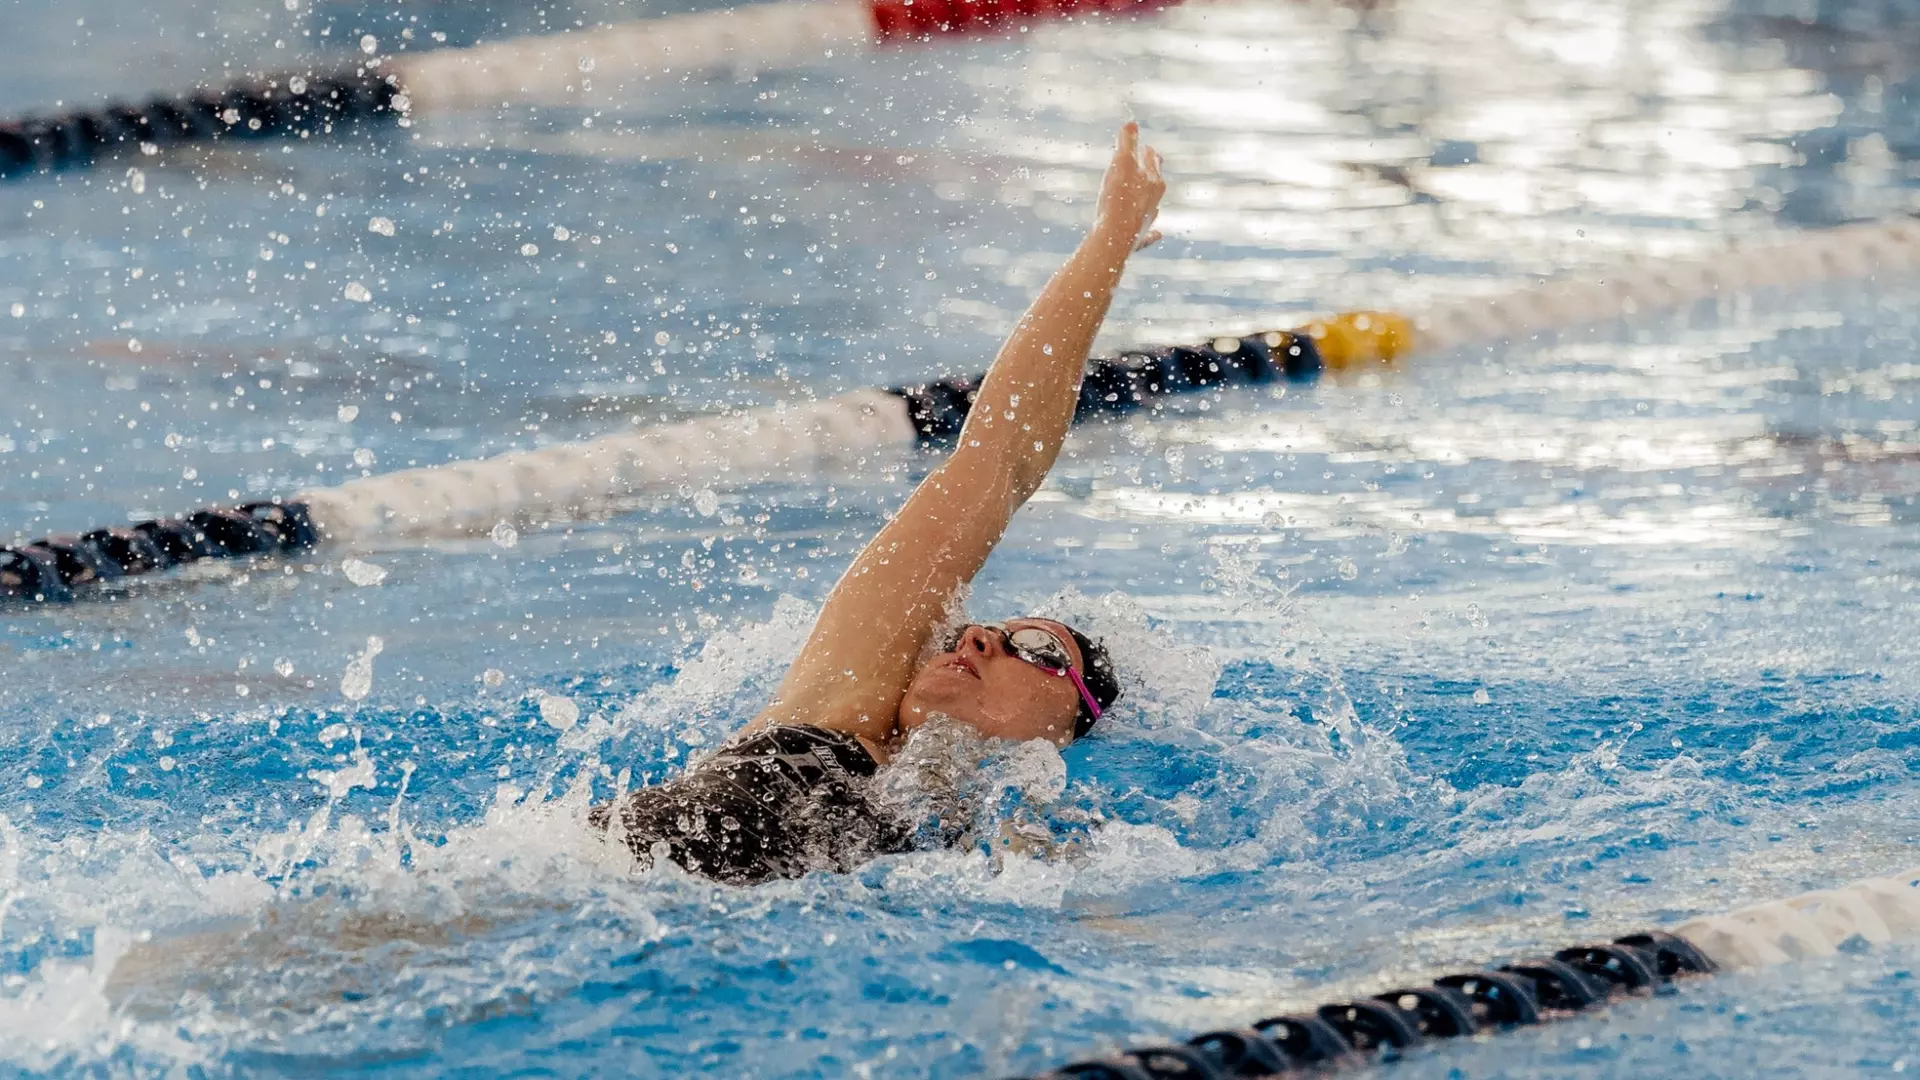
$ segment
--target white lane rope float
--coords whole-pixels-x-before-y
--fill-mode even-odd
[[[409,122],[416,116],[514,104],[565,105],[591,99],[640,96],[652,80],[797,66],[835,57],[951,36],[995,32],[1038,21],[1148,13],[1181,0],[785,0],[457,48],[365,58],[333,69],[281,73],[133,104],[122,103],[0,122],[0,178],[85,166],[105,156],[136,151],[150,154],[178,144],[282,136],[309,138],[336,135],[358,126]]]
[[[482,535],[499,525],[540,524],[605,516],[644,494],[686,486],[738,485],[860,463],[882,453],[943,445],[959,433],[979,380],[962,378],[891,389],[862,390],[818,401],[749,409],[585,441],[384,474],[253,502],[0,547],[0,600],[24,603],[74,600],[106,583],[205,559],[297,552],[328,544]],[[1080,391],[1077,420],[1111,417],[1155,405],[1168,396],[1396,365],[1414,351],[1438,351],[1617,319],[1760,289],[1920,272],[1920,220],[1901,219],[1791,235],[1697,259],[1641,261],[1604,276],[1570,275],[1498,297],[1446,304],[1414,316],[1369,310],[1336,315],[1292,329],[1222,337],[1198,345],[1139,348],[1090,362]]]

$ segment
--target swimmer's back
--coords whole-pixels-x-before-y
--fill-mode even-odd
[[[666,857],[688,870],[729,884],[743,885],[801,876],[814,870],[849,871],[878,855],[909,850],[910,831],[870,803],[869,786],[878,767],[870,753],[849,733],[803,725],[770,727],[723,749],[666,783],[633,791],[617,803],[594,807],[589,821],[598,828],[609,828],[617,804],[626,843],[645,866],[652,864],[657,845],[664,844]]]

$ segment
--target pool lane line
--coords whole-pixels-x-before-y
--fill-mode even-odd
[[[869,462],[875,455],[947,444],[960,433],[980,380],[965,377],[885,390],[861,390],[823,400],[745,410],[591,440],[379,475],[282,497],[40,540],[0,550],[0,600],[54,602],[78,599],[101,584],[207,559],[298,553],[328,542],[483,535],[504,524],[582,519],[605,515],[639,492],[689,485],[739,484]],[[1090,362],[1081,386],[1075,420],[1132,412],[1171,395],[1318,377],[1322,370],[1393,361],[1410,340],[1407,321],[1377,313],[1357,313],[1316,322],[1299,332],[1274,331],[1197,345],[1137,349]]]
[[[31,603],[77,599],[103,583],[206,559],[297,553],[325,543],[478,535],[505,525],[586,519],[622,510],[624,501],[646,491],[749,483],[823,468],[866,465],[878,454],[943,444],[959,433],[978,380],[953,379],[722,414],[574,443],[373,476],[275,498],[0,548],[0,600]],[[1174,395],[1389,368],[1409,355],[1526,337],[1766,288],[1789,288],[1825,281],[1911,273],[1920,268],[1920,220],[1905,218],[1798,234],[1770,243],[1742,245],[1705,259],[1638,261],[1600,277],[1584,271],[1501,296],[1451,303],[1412,317],[1377,311],[1336,315],[1298,328],[1216,339],[1200,345],[1136,349],[1089,363],[1075,417],[1080,421],[1132,412]]]
[[[1030,1076],[1029,1080],[1237,1080],[1393,1060],[1426,1043],[1566,1018],[1627,999],[1671,992],[1674,981],[1833,955],[1920,937],[1920,866],[1905,872],[1690,920],[1667,931],[1652,930],[1435,978],[1429,985],[1399,988],[1256,1021],[1247,1027],[1206,1032],[1180,1043],[1139,1047]]]
[[[1182,0],[785,0],[428,52],[370,55],[331,69],[271,74],[132,104],[119,102],[61,113],[0,120],[0,179],[86,166],[118,152],[152,153],[182,144],[282,136],[306,139],[338,135],[356,127],[409,124],[415,116],[466,109],[496,109],[506,105],[566,105],[619,92],[637,97],[650,81],[798,66],[833,57],[955,36],[998,32],[1038,21],[1139,14],[1178,4]],[[377,40],[367,37],[362,47],[378,50]]]

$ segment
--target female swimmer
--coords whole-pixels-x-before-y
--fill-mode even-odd
[[[879,854],[908,849],[909,830],[872,804],[870,784],[911,732],[942,714],[989,738],[1067,743],[1084,734],[1120,693],[1110,658],[1095,642],[1060,622],[1034,617],[965,626],[944,651],[921,663],[961,591],[974,579],[1017,511],[1039,487],[1057,457],[1075,409],[1084,364],[1130,254],[1159,239],[1151,227],[1165,188],[1156,151],[1139,147],[1138,126],[1128,123],[1102,181],[1093,227],[1016,326],[989,369],[952,454],[926,478],[838,581],[773,699],[732,743],[677,777],[593,809],[591,823],[617,831],[645,866],[663,856],[691,871],[728,883],[747,884],[819,870],[848,870]]]

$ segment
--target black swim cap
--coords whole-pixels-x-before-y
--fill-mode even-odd
[[[1072,636],[1084,659],[1082,679],[1088,691],[1099,705],[1103,713],[1109,710],[1121,692],[1112,658],[1104,646],[1090,639],[1075,628],[1062,623]],[[1082,702],[1075,724],[1074,739],[1084,737],[1094,724],[1094,718]]]

